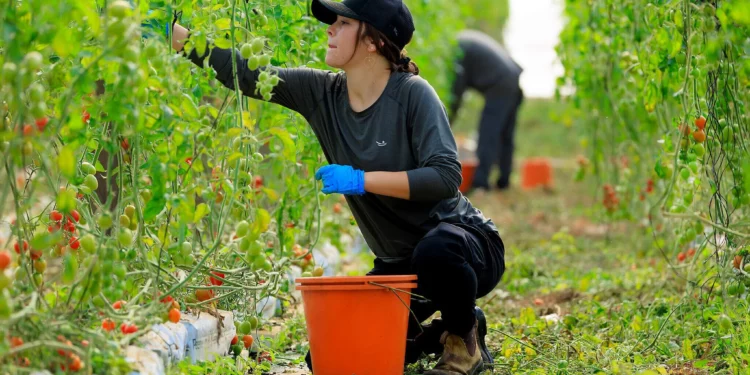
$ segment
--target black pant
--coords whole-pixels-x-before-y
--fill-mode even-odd
[[[497,187],[506,189],[509,185],[512,168],[514,148],[514,139],[518,109],[523,101],[523,94],[520,89],[509,91],[505,89],[493,89],[485,94],[485,105],[481,118],[476,152],[478,164],[472,184],[474,188],[489,188],[489,176],[493,165],[497,162],[500,169],[500,177],[497,183]]]
[[[472,330],[475,320],[474,308],[476,300],[490,293],[499,282],[505,270],[504,255],[504,246],[497,232],[488,232],[470,225],[441,223],[423,237],[416,247],[410,262],[394,264],[375,259],[374,267],[367,275],[416,274],[418,287],[413,293],[427,298],[429,302],[416,297],[412,298],[411,307],[417,319],[411,316],[409,322],[409,337],[414,337],[419,331],[419,324],[439,310],[446,330],[454,334],[462,335]]]

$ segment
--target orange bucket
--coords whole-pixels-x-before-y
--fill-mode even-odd
[[[462,170],[462,182],[459,187],[459,191],[463,194],[467,193],[470,189],[472,185],[474,176],[478,165],[477,159],[467,159],[462,161],[461,160]]]
[[[549,188],[552,187],[552,169],[548,160],[544,158],[532,158],[525,161],[522,168],[522,188],[526,189],[526,190],[541,186]]]
[[[337,277],[296,278],[297,290],[301,291],[313,366],[313,374],[320,375],[402,375],[405,358],[406,341],[411,296],[407,293],[417,287],[415,275],[398,275],[392,276]]]

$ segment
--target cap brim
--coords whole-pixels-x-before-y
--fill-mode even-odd
[[[354,19],[361,20],[361,18],[349,8],[342,3],[330,0],[313,0],[312,2],[311,9],[313,16],[320,21],[330,25],[336,22],[338,15]]]

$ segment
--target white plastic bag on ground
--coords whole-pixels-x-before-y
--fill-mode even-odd
[[[130,364],[133,370],[130,374],[133,375],[137,374],[140,375],[165,375],[165,366],[158,354],[150,350],[141,348],[134,346],[128,346],[126,350],[126,359]]]
[[[213,360],[215,356],[221,356],[228,352],[232,339],[236,333],[236,328],[234,324],[232,312],[219,310],[219,314],[223,317],[223,326],[219,330],[219,322],[217,318],[205,312],[200,314],[200,320],[197,316],[187,313],[183,314],[183,323],[188,324],[187,331],[188,342],[186,348],[192,362]],[[191,326],[194,330],[194,337],[191,331]],[[191,338],[193,338],[193,342],[189,343]]]
[[[276,298],[272,296],[268,296],[261,299],[257,302],[256,307],[256,314],[260,316],[264,320],[268,320],[275,316],[277,309],[281,307],[281,301]]]
[[[174,363],[180,361],[185,358],[185,349],[187,342],[187,330],[184,324],[178,323],[153,324],[151,331],[146,334],[139,339],[139,343],[142,348],[151,350],[158,354],[164,363]]]

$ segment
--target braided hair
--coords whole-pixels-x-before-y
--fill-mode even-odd
[[[375,45],[377,50],[380,55],[384,56],[391,66],[391,71],[396,72],[404,72],[411,73],[415,75],[419,75],[419,69],[416,63],[409,58],[405,49],[401,50],[381,32],[371,25],[364,22],[360,22],[358,34],[360,35],[360,39],[363,40],[370,38]]]

